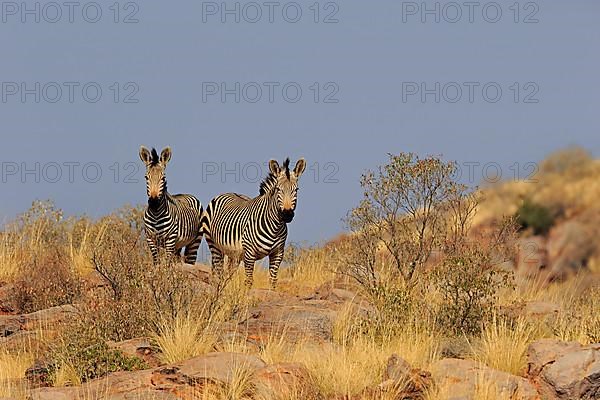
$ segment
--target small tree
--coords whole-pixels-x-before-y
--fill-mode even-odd
[[[423,267],[430,257],[434,249],[441,247],[448,235],[447,222],[448,205],[453,202],[459,202],[467,195],[465,186],[454,181],[453,175],[456,170],[455,164],[451,162],[446,163],[436,157],[429,157],[422,159],[411,153],[402,153],[398,155],[389,155],[389,163],[379,167],[376,172],[370,171],[362,176],[361,182],[364,192],[362,203],[350,212],[346,221],[348,226],[354,233],[354,240],[357,247],[364,248],[363,255],[349,262],[350,274],[356,279],[364,282],[367,278],[372,282],[376,282],[375,265],[376,261],[375,254],[380,246],[391,261],[393,268],[406,284],[410,286],[414,285],[417,276],[415,272]]]
[[[367,172],[361,179],[364,195],[360,205],[349,213],[346,222],[350,231],[350,250],[343,255],[344,273],[354,278],[369,295],[378,312],[377,319],[387,325],[401,326],[408,310],[415,305],[438,321],[443,329],[453,332],[476,332],[483,320],[493,312],[498,288],[508,285],[510,274],[500,268],[500,264],[512,257],[514,222],[511,218],[476,235],[470,228],[480,200],[480,193],[454,180],[455,164],[432,157],[421,159],[413,154],[390,155],[390,161],[375,172]],[[439,294],[440,304],[425,304],[419,299],[432,289]]]

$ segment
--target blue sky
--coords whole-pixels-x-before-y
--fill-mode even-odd
[[[421,155],[440,154],[464,166],[463,178],[476,183],[500,168],[504,179],[527,176],[534,169],[528,163],[537,162],[550,152],[575,143],[585,147],[597,157],[600,152],[599,126],[600,48],[600,1],[522,1],[480,2],[471,10],[459,2],[422,2],[381,1],[295,2],[254,2],[151,1],[137,2],[105,2],[79,2],[71,9],[58,3],[3,2],[0,26],[1,136],[0,217],[4,222],[27,208],[34,199],[50,198],[69,214],[103,215],[126,203],[145,203],[145,190],[138,146],[173,147],[173,156],[167,175],[170,191],[196,194],[204,204],[221,192],[258,193],[258,175],[266,173],[265,163],[271,158],[305,157],[309,166],[302,180],[297,216],[290,227],[290,241],[312,243],[329,238],[343,229],[341,218],[360,198],[359,175],[385,161],[387,152],[413,151]],[[474,172],[473,179],[466,178],[469,164]]]

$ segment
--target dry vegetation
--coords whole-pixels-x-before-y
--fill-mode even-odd
[[[545,336],[588,343],[600,341],[600,288],[589,284],[598,264],[592,261],[580,276],[564,282],[515,281],[502,262],[512,258],[517,225],[513,218],[524,198],[547,209],[553,221],[598,214],[596,201],[599,190],[600,165],[577,149],[550,157],[541,167],[538,184],[509,183],[487,190],[485,198],[452,180],[453,165],[432,157],[421,160],[413,155],[391,156],[389,164],[363,177],[364,201],[348,215],[349,233],[321,247],[289,250],[277,290],[289,296],[306,296],[325,284],[341,280],[369,305],[368,312],[361,312],[355,301],[349,302],[337,313],[332,342],[288,341],[286,330],[274,331],[258,351],[243,341],[218,342],[221,324],[243,319],[249,307],[258,301],[243,288],[243,271],[236,271],[212,287],[166,260],[161,268],[154,268],[141,236],[141,209],[128,207],[95,221],[85,217],[68,219],[49,202],[35,203],[31,209],[6,227],[0,235],[0,284],[12,289],[10,313],[20,314],[72,303],[82,312],[59,327],[40,326],[34,339],[20,348],[0,348],[0,396],[26,397],[25,371],[37,359],[46,361],[49,385],[73,385],[117,371],[148,368],[143,361],[111,349],[109,342],[148,336],[160,350],[163,363],[173,363],[215,350],[256,353],[267,362],[299,362],[306,366],[319,393],[326,398],[355,395],[379,383],[389,356],[395,353],[423,370],[442,357],[454,356],[474,359],[495,369],[518,375],[524,372],[526,347],[533,341]],[[198,398],[212,399],[256,398],[247,372],[241,365],[230,384]],[[531,301],[555,303],[561,311],[551,316],[529,317],[517,311]],[[488,381],[478,385],[477,399],[503,398]],[[268,288],[268,274],[260,269],[255,275],[255,287]],[[435,387],[426,395],[429,400],[446,398],[443,387]],[[473,234],[472,225],[487,226]]]

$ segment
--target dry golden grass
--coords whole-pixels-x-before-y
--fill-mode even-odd
[[[485,325],[480,337],[473,340],[471,346],[472,358],[494,369],[507,372],[511,374],[518,375],[522,373],[526,365],[526,352],[528,345],[538,337],[539,331],[539,327],[521,317],[511,324],[505,319],[494,317],[490,322]]]
[[[161,320],[158,332],[152,336],[161,351],[161,358],[164,363],[174,363],[195,357],[212,351],[217,341],[213,326],[210,320],[200,313],[200,315],[193,315],[187,314],[179,316],[174,320],[170,319]]]
[[[343,346],[330,344],[317,345],[311,344],[298,345],[291,357],[293,361],[303,363],[311,373],[320,392],[327,396],[338,394],[347,395],[356,395],[366,387],[379,382],[387,356],[382,357],[377,345],[371,341],[357,341],[352,345]]]
[[[572,303],[570,308],[563,311],[553,323],[553,333],[559,339],[565,341],[576,341],[583,344],[590,344],[600,342],[600,306],[600,287],[596,286],[588,289],[577,299]]]
[[[82,383],[77,369],[70,364],[65,362],[63,362],[57,369],[54,376],[53,382],[53,386],[58,387],[64,387],[80,385]]]
[[[206,385],[200,393],[196,393],[194,397],[203,400],[224,400],[228,399],[245,400],[252,400],[255,393],[255,388],[252,382],[253,374],[253,370],[243,363],[234,366],[228,377],[228,382],[219,385],[217,384]]]
[[[261,359],[270,364],[282,362],[289,358],[290,354],[290,347],[292,347],[287,339],[287,327],[285,326],[279,330],[273,329],[270,333],[265,343],[261,345],[259,353]]]
[[[499,382],[491,381],[482,374],[477,375],[477,380],[473,400],[515,400],[510,394],[498,389]]]
[[[20,239],[6,232],[0,235],[0,281],[12,281],[14,277],[18,274],[22,261],[23,255],[20,248],[16,244]]]
[[[36,256],[46,250],[47,246],[55,239],[62,222],[62,212],[55,209],[51,202],[34,202],[30,210],[20,216],[14,221],[7,224],[5,229],[0,236],[0,281],[11,281],[21,272],[23,267],[32,263]]]
[[[85,276],[94,271],[94,267],[90,257],[94,248],[100,244],[107,232],[108,224],[108,220],[102,220],[95,225],[86,219],[77,222],[67,231],[68,248],[68,252],[72,266],[81,276]]]
[[[279,274],[279,278],[277,290],[292,295],[296,295],[300,296],[309,294],[316,288],[326,283],[331,281],[336,277],[334,265],[331,253],[322,248],[313,248],[309,249],[296,250],[297,254],[289,256],[292,258],[291,265],[280,269]],[[264,277],[268,280],[268,274]]]
[[[554,282],[549,284],[542,282],[527,282],[520,285],[520,292],[523,300],[530,301],[543,301],[557,304],[561,308],[570,308],[580,296],[583,290],[587,285],[591,276],[585,273],[582,273],[564,282]]]
[[[356,395],[368,387],[378,385],[381,381],[384,369],[391,354],[396,353],[415,366],[426,368],[439,357],[439,345],[441,338],[434,334],[432,327],[407,325],[406,329],[399,333],[386,335],[382,337],[361,334],[356,328],[357,318],[351,305],[346,305],[334,325],[335,343],[317,344],[310,340],[302,341],[295,343],[288,340],[286,327],[272,331],[265,342],[261,345],[258,356],[269,364],[284,362],[296,362],[305,365],[309,371],[319,392],[326,396],[342,395]],[[222,351],[250,352],[246,345],[238,340],[223,345]]]
[[[25,371],[32,365],[35,358],[33,354],[26,351],[15,353],[8,353],[10,352],[0,350],[0,397],[9,397],[24,398],[26,387],[25,383],[22,381],[25,377]]]
[[[439,357],[439,338],[427,327],[408,326],[400,333],[378,336],[361,334],[355,325],[358,320],[351,305],[347,305],[342,310],[334,326],[334,343],[318,343],[308,340],[293,344],[286,340],[286,332],[273,332],[260,351],[261,358],[268,363],[291,362],[301,363],[307,367],[319,392],[325,396],[342,395],[354,396],[366,389],[380,383],[390,355],[396,353],[415,366],[426,368]],[[393,391],[388,395],[393,399]]]
[[[308,368],[320,392],[326,396],[341,395],[353,396],[358,394],[368,387],[372,387],[381,383],[384,369],[391,354],[396,353],[408,360],[412,358],[413,365],[428,365],[433,359],[435,351],[431,349],[428,338],[422,342],[411,334],[411,338],[396,339],[381,343],[371,338],[357,338],[350,344],[337,345],[333,344],[316,345],[307,343],[298,345],[290,357],[290,361],[302,363]],[[416,350],[406,347],[409,343],[417,346]]]
[[[400,356],[414,366],[426,369],[433,362],[440,358],[440,349],[443,338],[433,322],[423,319],[421,315],[409,315],[401,330],[395,326],[385,327],[380,331],[367,333],[360,330],[365,328],[356,311],[356,304],[348,302],[339,313],[333,327],[333,341],[343,347],[356,345],[355,341],[367,341],[373,343],[373,346],[378,347],[383,357],[388,356],[394,353]]]

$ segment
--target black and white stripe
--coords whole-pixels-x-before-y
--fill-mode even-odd
[[[228,257],[232,265],[236,267],[243,259],[246,275],[246,286],[252,286],[254,262],[269,255],[269,272],[271,285],[276,286],[278,270],[282,260],[287,236],[287,224],[293,220],[297,199],[298,179],[304,171],[306,164],[303,158],[298,161],[293,171],[289,170],[289,159],[287,159],[281,168],[275,159],[269,162],[270,174],[261,184],[259,196],[252,198],[234,193],[221,194],[213,199],[208,205],[202,221],[203,231],[212,255],[213,272],[220,275],[223,271],[224,256]]]
[[[168,193],[165,172],[165,168],[171,157],[171,149],[168,147],[164,149],[159,157],[155,149],[149,150],[143,146],[140,149],[140,157],[146,165],[146,180],[148,203],[144,216],[144,222],[147,242],[152,253],[154,264],[158,263],[160,250],[164,249],[168,255],[179,255],[184,247],[185,263],[192,264],[196,263],[197,253],[202,240],[201,225],[201,219],[203,212],[202,205],[196,197],[186,194],[172,195]]]

